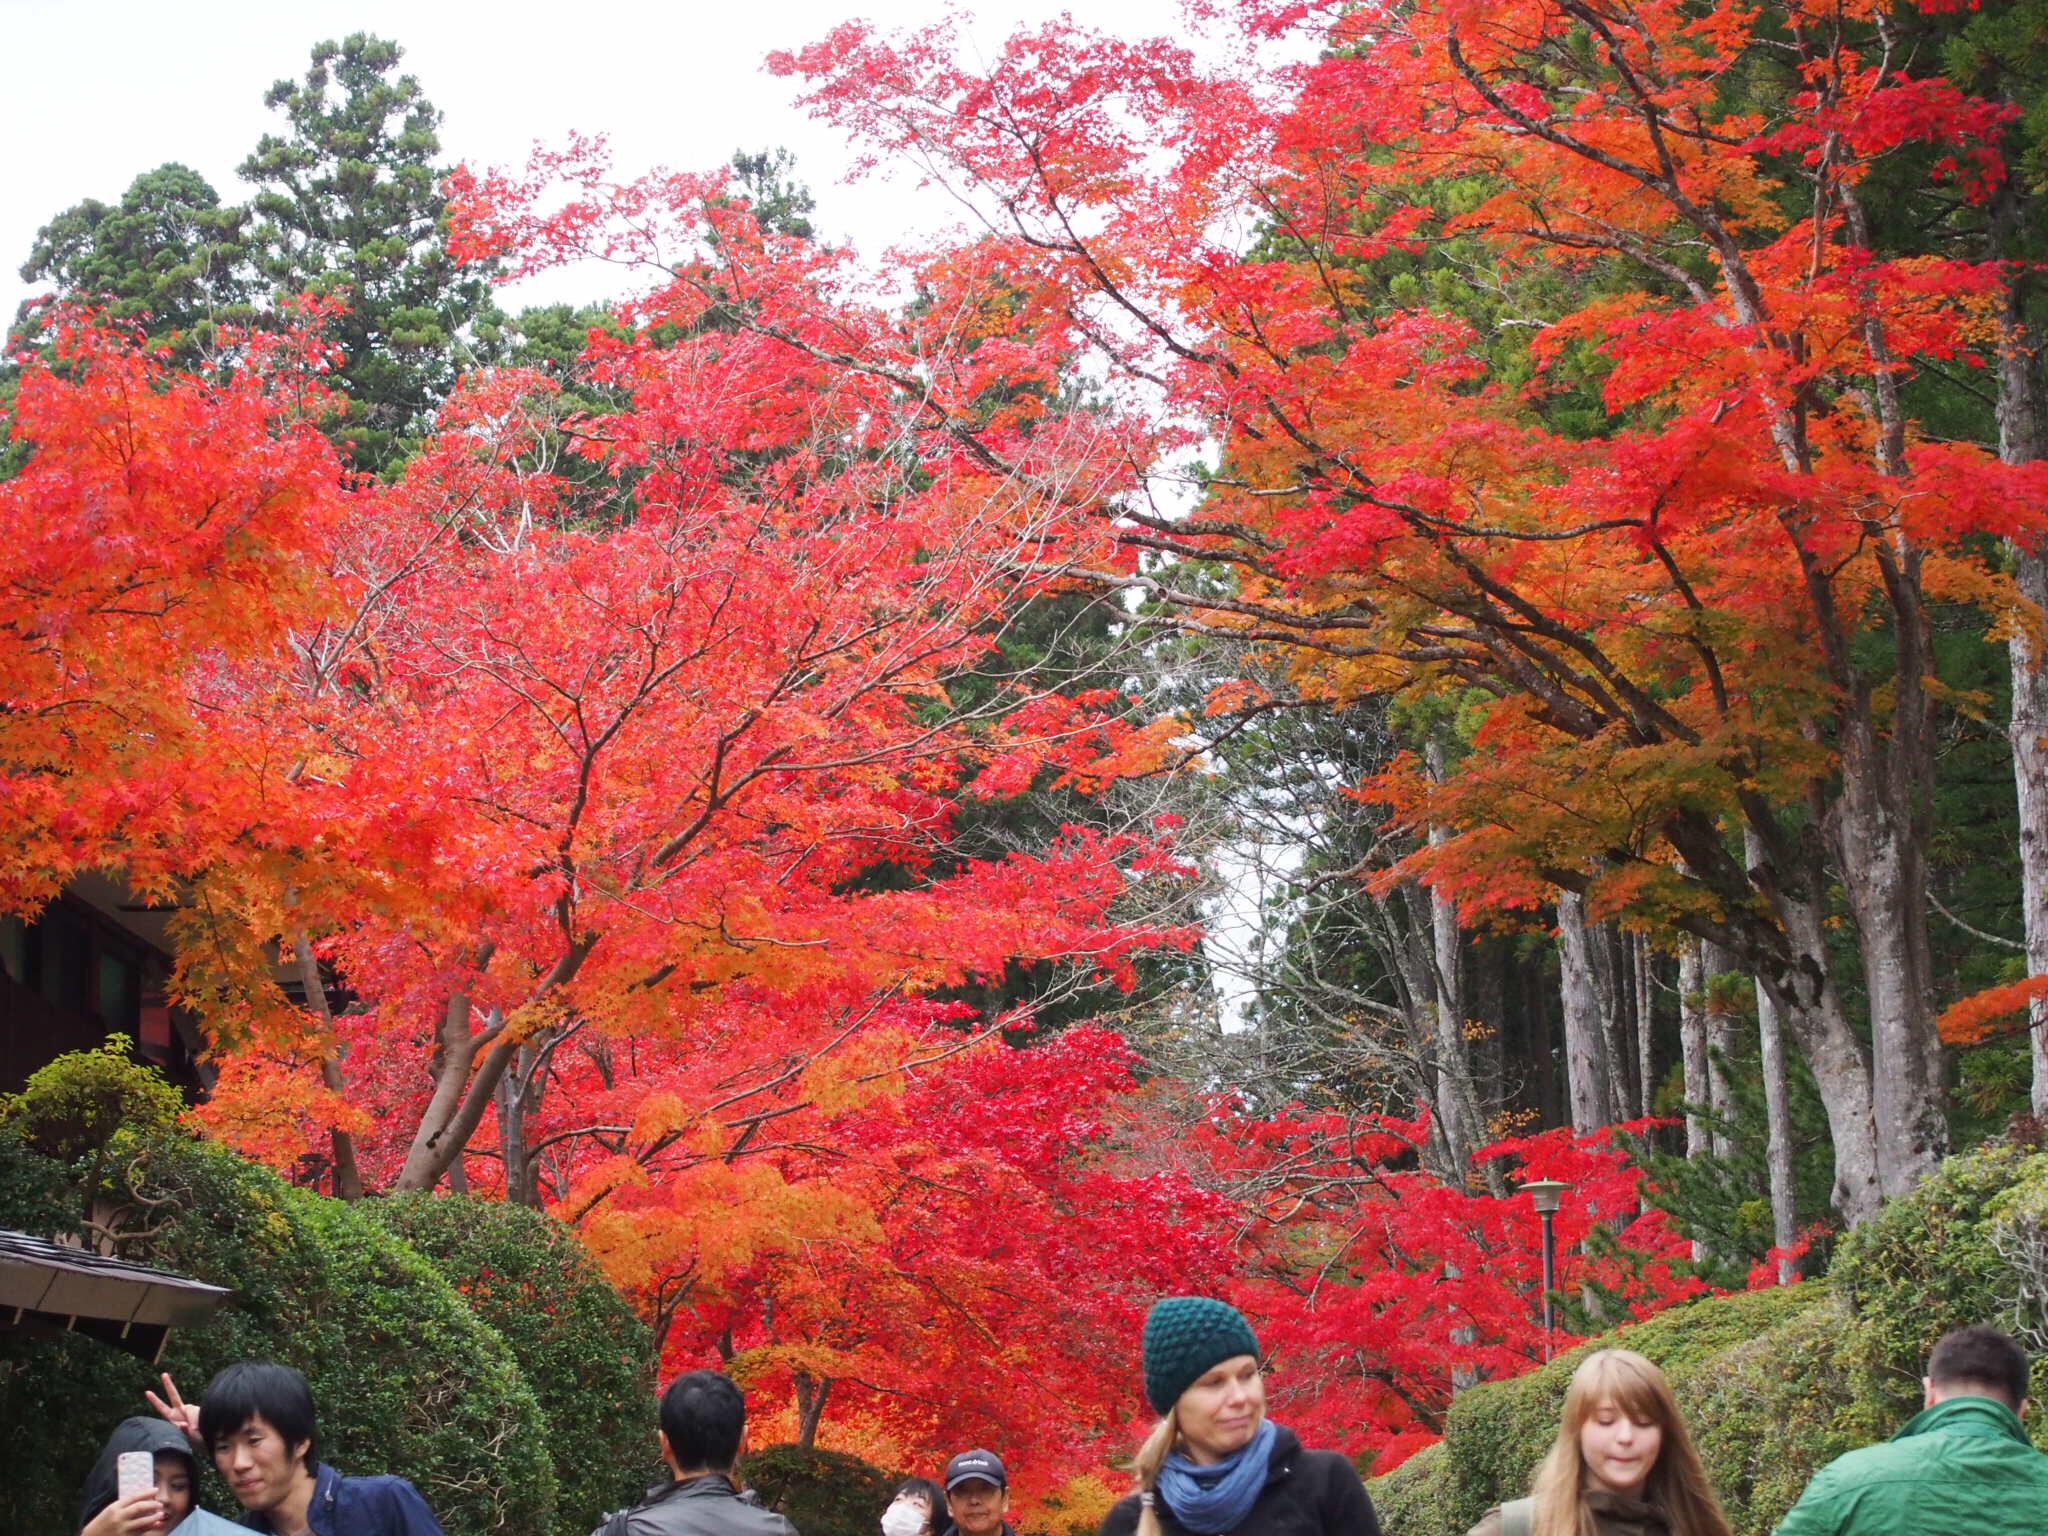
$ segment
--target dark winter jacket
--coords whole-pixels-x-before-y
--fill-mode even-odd
[[[1668,1536],[1669,1526],[1661,1510],[1642,1500],[1601,1489],[1588,1489],[1584,1496],[1600,1536]],[[1503,1507],[1497,1507],[1486,1514],[1472,1529],[1470,1536],[1516,1536],[1506,1526]]]
[[[114,1430],[85,1482],[79,1520],[81,1529],[115,1500],[118,1493],[118,1457],[126,1452],[172,1453],[185,1459],[196,1495],[199,1486],[197,1461],[183,1432],[162,1418],[137,1416],[123,1420]]]
[[[440,1524],[415,1487],[405,1478],[387,1475],[346,1477],[324,1462],[317,1468],[315,1489],[307,1514],[307,1525],[313,1536],[444,1536]],[[247,1514],[241,1524],[252,1529],[269,1532],[271,1526],[259,1515]],[[295,1536],[295,1533],[273,1533],[273,1536]]]
[[[643,1503],[611,1517],[593,1536],[798,1536],[793,1525],[783,1516],[760,1508],[751,1492],[742,1494],[728,1477],[716,1472],[662,1485],[650,1490]]]
[[[2000,1400],[1973,1395],[1951,1398],[1919,1413],[1889,1442],[1849,1452],[1818,1472],[1777,1529],[1778,1536],[2038,1536],[2048,1528],[2048,1457],[2034,1447],[2016,1415]]]
[[[1277,1425],[1277,1437],[1269,1458],[1266,1483],[1248,1516],[1230,1536],[1380,1536],[1380,1529],[1369,1498],[1352,1462],[1338,1453],[1305,1450],[1294,1432]],[[1140,1512],[1139,1495],[1132,1494],[1119,1501],[1104,1519],[1098,1536],[1134,1536]],[[1157,1507],[1165,1536],[1216,1536],[1185,1530],[1162,1499]]]

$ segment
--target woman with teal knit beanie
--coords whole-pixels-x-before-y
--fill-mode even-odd
[[[1202,1297],[1167,1297],[1155,1303],[1145,1323],[1142,1348],[1146,1396],[1162,1417],[1136,1455],[1137,1489],[1111,1509],[1099,1536],[1380,1536],[1370,1499],[1351,1461],[1338,1453],[1306,1450],[1292,1432],[1266,1418],[1264,1386],[1256,1337],[1242,1314],[1224,1301]]]

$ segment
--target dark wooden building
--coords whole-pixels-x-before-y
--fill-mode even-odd
[[[166,930],[171,911],[141,901],[121,881],[93,874],[76,880],[31,923],[0,916],[0,1091],[18,1091],[34,1071],[62,1053],[96,1048],[113,1032],[131,1037],[141,1058],[159,1067],[192,1101],[202,1097],[213,1075],[199,1059],[205,1043],[193,1020],[166,998],[171,962]]]

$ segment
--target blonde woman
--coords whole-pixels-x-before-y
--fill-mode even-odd
[[[1099,1536],[1381,1536],[1371,1503],[1350,1459],[1332,1452],[1306,1450],[1292,1432],[1265,1417],[1265,1396],[1256,1338],[1243,1316],[1226,1302],[1204,1297],[1168,1297],[1153,1305],[1143,1332],[1143,1364],[1147,1397],[1161,1419],[1137,1454],[1138,1489],[1110,1509]]]
[[[1730,1536],[1730,1528],[1709,1483],[1663,1373],[1648,1358],[1629,1350],[1607,1349],[1588,1356],[1575,1371],[1567,1393],[1558,1437],[1534,1476],[1531,1496],[1499,1507],[1484,1516],[1469,1536]]]

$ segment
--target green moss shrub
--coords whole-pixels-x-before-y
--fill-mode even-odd
[[[1995,1144],[1949,1160],[1911,1195],[1895,1200],[1839,1244],[1828,1278],[1788,1288],[1702,1300],[1588,1342],[1524,1377],[1474,1388],[1452,1405],[1442,1446],[1371,1485],[1388,1529],[1404,1536],[1460,1536],[1491,1505],[1521,1493],[1554,1436],[1570,1374],[1587,1352],[1607,1345],[1635,1348],[1664,1368],[1737,1536],[1766,1536],[1819,1468],[1848,1450],[1889,1437],[1918,1408],[1925,1358],[1937,1339],[1956,1326],[1987,1321],[2014,1332],[2035,1354],[2034,1399],[2048,1398],[2048,1156]],[[2038,1411],[2029,1423],[2039,1440],[2043,1429]]]
[[[587,1536],[609,1511],[637,1501],[663,1474],[656,1445],[657,1422],[652,1333],[597,1270],[586,1249],[560,1221],[528,1208],[501,1202],[417,1194],[364,1202],[359,1209],[408,1242],[463,1296],[471,1310],[505,1340],[544,1416],[557,1481],[556,1536]]]
[[[1398,1536],[1453,1536],[1449,1526],[1451,1498],[1448,1482],[1449,1470],[1443,1441],[1414,1454],[1391,1472],[1369,1480],[1367,1487],[1382,1530]]]
[[[1528,1375],[1476,1387],[1458,1397],[1447,1418],[1444,1487],[1449,1517],[1445,1529],[1465,1530],[1495,1503],[1525,1494],[1532,1472],[1555,1438],[1569,1377],[1586,1354],[1603,1347],[1626,1347],[1644,1354],[1664,1369],[1683,1408],[1709,1385],[1726,1351],[1769,1330],[1821,1299],[1813,1286],[1802,1286],[1714,1298],[1683,1306],[1584,1343]]]
[[[1885,1436],[1920,1406],[1920,1380],[1929,1350],[1950,1329],[1981,1321],[2011,1325],[2019,1284],[2012,1267],[1998,1250],[1994,1209],[2027,1190],[2048,1187],[2048,1158],[1995,1144],[1948,1160],[1910,1195],[1892,1201],[1842,1241],[1828,1279],[1855,1322],[1851,1351],[1854,1398],[1852,1424],[1867,1441]]]
[[[1693,1376],[1681,1401],[1703,1461],[1729,1515],[1736,1536],[1767,1536],[1821,1466],[1870,1439],[1851,1425],[1857,1416],[1850,1384],[1853,1323],[1840,1303],[1817,1285],[1807,1286],[1814,1300],[1765,1331],[1718,1354],[1711,1369]]]
[[[755,1491],[762,1505],[788,1517],[802,1536],[875,1536],[879,1519],[901,1478],[850,1454],[788,1444],[771,1446],[744,1455],[741,1471],[746,1484]]]
[[[354,1205],[291,1191],[301,1219],[316,1238],[325,1265],[324,1283],[304,1294],[299,1326],[317,1338],[320,1354],[305,1370],[318,1391],[323,1423],[336,1448],[328,1457],[345,1470],[401,1473],[413,1480],[448,1530],[468,1535],[543,1536],[554,1529],[556,1481],[547,1420],[506,1344],[421,1255]]]
[[[319,1403],[324,1456],[345,1471],[396,1473],[414,1481],[450,1531],[462,1536],[551,1536],[556,1493],[543,1416],[507,1346],[421,1256],[359,1210],[290,1188],[273,1173],[176,1131],[122,1132],[83,1162],[46,1167],[32,1184],[73,1179],[70,1211],[81,1210],[88,1176],[97,1218],[116,1235],[119,1255],[229,1287],[236,1294],[208,1324],[173,1334],[162,1362],[186,1393],[196,1394],[216,1369],[238,1358],[276,1358],[306,1371]],[[9,1425],[14,1468],[0,1483],[0,1531],[59,1531],[73,1528],[78,1490],[106,1432],[123,1416],[146,1409],[142,1395],[156,1375],[143,1361],[79,1337],[0,1333],[0,1422]],[[211,1508],[233,1513],[232,1500],[216,1483],[206,1491]],[[43,1201],[43,1231],[58,1232]],[[11,1158],[35,1157],[17,1143]],[[10,1198],[16,1215],[35,1214]]]

